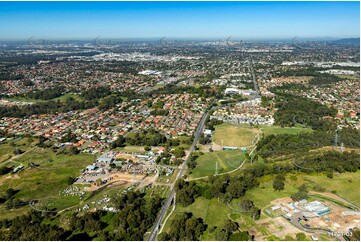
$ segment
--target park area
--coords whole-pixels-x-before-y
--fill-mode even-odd
[[[292,127],[270,126],[263,125],[251,126],[247,124],[235,124],[223,123],[225,124],[218,125],[213,133],[213,143],[220,146],[241,147],[245,147],[253,145],[254,143],[258,141],[258,136],[262,136],[262,132],[266,136],[273,134],[275,135],[282,134],[288,134],[295,135],[301,132],[312,132],[312,130],[308,128],[304,128],[300,126]]]
[[[0,196],[4,194],[7,189],[11,188],[17,191],[15,197],[16,198],[22,201],[28,202],[35,199],[41,201],[50,201],[54,204],[58,204],[57,209],[62,209],[79,203],[79,196],[69,197],[60,196],[59,194],[72,183],[68,179],[78,176],[82,169],[95,161],[95,157],[87,154],[69,155],[57,154],[49,149],[34,148],[20,157],[6,164],[6,166],[15,165],[13,166],[23,165],[25,168],[17,173],[10,173],[0,177]],[[2,208],[4,205],[0,205],[1,217],[8,217],[11,213],[14,214],[14,211]],[[25,206],[19,210],[26,210]],[[30,161],[34,165],[30,166]]]
[[[213,142],[218,145],[225,146],[238,147],[242,147],[251,146],[256,139],[257,137],[257,131],[255,128],[251,128],[243,125],[225,124],[221,124],[223,125],[217,125],[213,135]]]
[[[219,151],[209,152],[204,154],[197,158],[196,162],[197,166],[193,169],[191,175],[190,173],[190,178],[197,178],[216,174],[216,166],[218,166],[218,174],[229,172],[236,169],[241,165],[245,158],[245,156],[243,152],[239,150],[231,150],[229,151]]]

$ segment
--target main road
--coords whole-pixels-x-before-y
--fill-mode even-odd
[[[174,184],[176,183],[179,178],[183,176],[187,168],[186,164],[191,155],[194,151],[200,135],[201,134],[210,111],[207,111],[202,117],[195,133],[193,142],[190,148],[188,155],[187,155],[185,160],[180,166],[179,172],[174,182]],[[174,185],[173,185],[169,196],[161,209],[161,210],[158,215],[155,223],[147,240],[150,241],[155,241],[157,236],[158,230],[165,215],[175,196],[175,192]]]
[[[257,83],[256,78],[253,67],[253,61],[251,55],[250,55],[248,59],[249,66],[249,70],[251,74],[253,83],[254,84],[254,88],[256,92],[256,94],[253,98],[253,99],[255,98],[259,98],[260,96],[260,91]]]

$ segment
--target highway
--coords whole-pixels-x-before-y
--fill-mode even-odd
[[[200,135],[201,134],[210,111],[208,111],[203,115],[195,133],[193,142],[190,149],[188,154],[185,160],[180,166],[179,170],[180,170],[174,182],[174,184],[176,183],[179,178],[183,176],[187,168],[186,164],[189,158],[194,151]],[[158,230],[165,215],[175,196],[175,194],[174,185],[173,185],[169,196],[161,209],[161,210],[158,215],[155,223],[150,234],[150,235],[147,240],[150,241],[156,241]]]

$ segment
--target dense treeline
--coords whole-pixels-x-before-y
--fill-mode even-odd
[[[127,61],[113,61],[105,67],[100,68],[97,70],[108,72],[114,72],[118,73],[131,74],[136,75],[138,72],[137,67],[138,69],[138,64],[137,62]]]
[[[205,224],[202,218],[195,218],[192,213],[182,213],[175,218],[171,222],[170,229],[169,233],[164,232],[160,234],[158,239],[162,241],[169,241],[167,240],[176,241],[196,241],[200,240],[200,237],[207,228],[207,224]]]
[[[85,109],[92,108],[98,105],[97,100],[87,101],[81,102],[83,101],[68,100],[64,102],[56,101],[51,101],[35,103],[31,105],[16,106],[2,107],[0,109],[0,117],[12,117],[21,118],[26,117],[31,115],[46,114],[52,114],[58,112],[67,112],[81,109]]]
[[[11,73],[7,72],[0,72],[0,80],[19,80],[24,78],[24,75],[22,74],[17,74],[15,75]]]
[[[54,60],[57,58],[54,56],[39,55],[35,56],[33,55],[29,55],[23,56],[25,55],[17,56],[12,55],[10,56],[0,56],[0,62],[2,63],[6,63],[7,66],[26,65],[33,65],[38,63],[39,61],[44,60]]]
[[[154,223],[158,212],[161,207],[162,198],[156,196],[145,200],[144,193],[134,192],[130,192],[120,197],[113,199],[114,206],[120,212],[114,213],[99,211],[83,215],[73,214],[68,220],[66,229],[48,223],[55,218],[53,213],[44,213],[31,210],[30,214],[17,217],[13,219],[5,219],[0,222],[0,240],[32,240],[36,241],[41,240],[91,240],[95,239],[102,240],[122,240],[142,241],[144,235]],[[114,228],[109,230],[108,228]]]
[[[280,92],[285,93],[286,93],[290,91],[297,91],[301,90],[305,91],[310,89],[310,88],[305,86],[305,85],[297,83],[284,83],[280,86],[273,87],[273,89],[272,90],[278,93]],[[266,97],[261,97],[264,98]]]
[[[104,98],[103,98],[98,106],[98,108],[104,110],[109,109],[116,106],[118,104],[122,102],[122,98],[118,96],[114,95],[111,95]]]
[[[338,131],[338,145],[341,145],[342,142],[345,147],[358,148],[360,147],[360,131],[357,129],[349,127],[345,128],[342,128],[342,129]]]
[[[214,119],[214,118],[210,120],[208,116],[208,118],[206,122],[206,128],[212,130],[212,131],[215,130],[215,127],[213,127],[221,124],[224,122],[222,120]]]
[[[229,177],[228,175],[212,177],[209,177],[209,187],[207,184],[203,189],[203,193],[201,194],[207,198],[218,197],[221,201],[229,203],[233,198],[238,198],[244,196],[247,190],[259,186],[259,183],[255,177],[248,175],[250,174],[244,174],[246,175],[240,176]]]
[[[23,95],[25,97],[35,99],[48,100],[62,96],[65,91],[66,91],[65,87],[59,86],[61,87],[54,88],[50,88],[27,93]]]
[[[257,154],[265,158],[277,156],[278,157],[284,155],[292,154],[296,152],[309,151],[307,150],[318,148],[325,146],[332,146],[334,137],[334,132],[316,131],[311,132],[302,132],[296,135],[286,134],[271,135],[264,137],[258,142],[257,149]]]
[[[309,157],[306,159],[302,159],[302,161],[297,161],[295,169],[303,171],[309,169],[320,172],[323,171],[333,171],[341,173],[346,172],[355,172],[360,169],[360,159],[359,155],[355,152],[347,152],[329,151],[324,153]]]
[[[1,221],[0,234],[0,240],[4,241],[23,240],[30,241],[61,240],[65,240],[71,233],[70,231],[66,231],[60,227],[43,223],[44,217],[42,213],[33,210],[30,214],[17,217],[11,220],[5,220]]]
[[[333,117],[337,114],[337,110],[333,108],[330,108],[319,103],[306,98],[290,95],[283,94],[283,95],[276,98],[276,106],[277,110],[274,115],[276,125],[287,126],[293,126],[299,123],[312,128],[313,129],[329,129],[332,124],[322,117],[330,116]]]
[[[97,107],[104,110],[113,107],[122,102],[122,97],[115,95],[110,95],[111,93],[109,89],[103,88],[98,89],[91,89],[82,94],[83,97],[88,100],[83,101],[79,101],[74,99],[75,98],[70,97],[64,102],[51,100],[44,102],[35,103],[31,105],[0,107],[0,117],[15,117],[19,118],[26,117],[31,115],[44,114],[52,114],[58,112],[68,112],[70,111],[87,109]],[[62,95],[64,89],[61,88],[57,89],[47,89],[43,91],[25,94],[29,97],[39,99],[51,99]]]
[[[316,131],[311,133],[301,133],[297,135],[282,134],[276,135],[272,135],[262,138],[259,142],[257,148],[257,155],[261,156],[269,164],[263,164],[255,167],[255,171],[250,171],[257,177],[268,174],[276,174],[281,171],[285,172],[289,172],[293,170],[297,170],[303,172],[321,172],[325,171],[348,172],[356,172],[360,167],[359,161],[360,163],[359,155],[354,152],[327,151],[322,153],[318,153],[315,155],[308,153],[309,150],[320,148],[326,146],[332,146],[334,140],[335,132]],[[344,135],[346,143],[351,147],[358,147],[359,141],[356,137],[359,137],[359,133],[352,129],[344,129],[345,135],[349,132],[355,136],[347,139],[348,136]],[[285,163],[281,164],[276,162],[268,162],[272,158],[296,154],[294,153],[300,154],[293,163]]]
[[[162,205],[161,204],[162,200],[160,197],[156,197],[149,199],[144,198],[145,194],[137,192],[128,192],[128,193],[116,199],[114,203],[115,207],[120,211],[117,213],[115,213],[110,222],[110,224],[117,229],[113,232],[109,233],[110,234],[103,239],[108,240],[126,240],[139,241],[143,240],[143,236],[147,231],[153,224],[156,218],[158,212]]]
[[[313,67],[307,66],[309,67],[301,68],[289,68],[285,70],[283,70],[275,74],[279,77],[288,77],[293,76],[302,77],[307,76],[316,77],[320,77],[328,74],[326,73],[320,73],[320,71],[324,71],[325,69],[326,68],[317,67]],[[333,67],[332,69],[334,69]]]
[[[343,79],[335,75],[324,73],[321,75],[317,76],[313,78],[309,81],[309,84],[314,85],[326,85],[338,82],[343,80]]]
[[[97,88],[92,88],[82,92],[81,96],[87,100],[99,99],[107,96],[111,94],[111,92],[108,88],[104,87],[99,87]]]
[[[119,147],[124,147],[125,145],[125,139],[123,135],[119,135],[116,140],[115,140],[110,144],[110,148],[113,149]]]
[[[285,70],[283,70],[277,73],[276,71],[275,75],[278,77],[283,77],[298,76],[296,77],[311,76],[322,75],[322,74],[318,72],[324,69],[316,67],[315,67],[308,67],[304,68],[289,68]]]
[[[193,86],[181,86],[169,85],[161,89],[154,91],[154,93],[161,94],[181,94],[185,93],[196,94],[200,95],[202,97],[213,97],[222,98],[222,93],[215,89],[207,87],[198,88]]]
[[[307,76],[312,78],[309,82],[309,84],[314,85],[325,85],[335,83],[344,80],[344,79],[335,75],[327,73],[321,73],[320,71],[328,70],[327,69],[318,67],[309,67],[307,68],[290,69],[277,73],[277,76],[282,77],[296,76],[299,77]],[[347,69],[351,68],[349,67],[345,67],[335,66],[331,68],[328,69]]]
[[[186,182],[182,179],[179,179],[175,185],[175,190],[177,194],[176,198],[177,200],[177,204],[179,204],[182,206],[187,206],[191,204],[195,201],[195,198],[199,197],[201,194],[200,189],[196,184],[195,182]]]
[[[131,145],[142,146],[158,146],[166,143],[167,139],[166,137],[157,131],[156,132],[154,129],[144,130],[143,131],[134,133],[134,135],[128,135],[125,139],[127,144]]]
[[[176,185],[175,188],[177,192],[177,203],[186,206],[192,204],[197,197],[202,196],[208,199],[217,198],[226,203],[230,202],[234,198],[239,198],[244,196],[247,190],[259,186],[259,182],[257,181],[256,177],[249,174],[244,175],[231,177],[227,175],[219,176],[210,176],[207,184],[198,185],[194,182],[186,182],[183,180],[179,180]]]
[[[286,134],[271,135],[264,137],[262,137],[257,146],[257,154],[264,158],[277,157],[292,154],[296,152],[305,152],[314,149],[320,148],[326,146],[330,146],[334,145],[335,135],[336,137],[336,131],[329,131],[317,130],[312,132],[302,132],[296,135]],[[345,147],[355,148],[359,147],[360,143],[360,134],[357,129],[349,128],[344,128],[338,131],[338,147],[343,143]]]

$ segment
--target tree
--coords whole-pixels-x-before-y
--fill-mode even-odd
[[[72,185],[74,181],[74,178],[69,176],[67,179],[67,183],[68,185]]]
[[[297,233],[296,236],[296,240],[299,241],[307,241],[307,238],[305,234],[303,233]]]
[[[177,203],[178,203],[183,206],[187,206],[193,203],[196,197],[200,195],[200,193],[199,189],[196,184],[197,183],[191,182],[186,182],[182,179],[181,179],[179,180],[178,180],[175,186],[175,187],[177,194]]]
[[[205,136],[202,132],[200,135],[199,142],[200,144],[205,145],[211,142],[211,138],[207,135]]]
[[[201,218],[194,218],[192,214],[193,213],[183,213],[179,215],[178,215],[175,219],[171,221],[171,228],[169,232],[170,241],[171,240],[189,240],[193,241],[198,240],[205,230],[206,230],[207,226]]]
[[[121,135],[119,135],[115,141],[114,141],[110,144],[110,148],[113,149],[119,147],[124,147],[125,145],[125,143],[126,139]]]
[[[326,171],[326,176],[331,179],[333,178],[333,170],[330,169]]]
[[[185,153],[184,149],[180,149],[178,148],[173,151],[175,152],[173,152],[176,158],[180,158],[184,156],[185,154]]]
[[[239,205],[242,211],[246,212],[251,210],[251,209],[254,205],[252,201],[248,199],[242,199],[239,203]]]
[[[4,167],[0,167],[0,175],[4,175],[10,172],[11,171],[13,170],[9,167],[3,166]]]
[[[259,208],[255,207],[253,207],[252,210],[253,210],[252,215],[253,220],[257,220],[260,219],[261,214],[261,210]]]
[[[297,192],[293,194],[292,193],[291,197],[293,201],[299,201],[307,198],[307,193],[301,192]]]
[[[234,231],[238,230],[239,227],[237,223],[231,220],[227,220],[224,225],[224,229],[229,233],[233,233]]]
[[[291,195],[292,200],[297,201],[304,200],[302,199],[307,199],[308,195],[307,185],[303,184],[298,188],[298,192]]]
[[[223,229],[218,229],[220,228],[216,229],[215,236],[216,240],[219,241],[227,241],[228,239],[229,234]]]
[[[242,231],[244,232],[237,232],[230,235],[228,241],[247,241],[252,240],[251,237],[247,231]]]
[[[23,153],[25,152],[20,149],[16,147],[13,152],[13,154],[18,155],[22,154]]]
[[[276,176],[274,180],[273,185],[274,190],[279,191],[284,190],[284,185],[285,185],[284,183],[285,179],[284,175],[282,175],[280,174]]]
[[[170,240],[170,237],[168,233],[164,232],[163,232],[159,234],[157,238],[158,241],[166,241]]]
[[[70,154],[75,155],[80,153],[80,152],[77,147],[73,146],[74,147],[70,147],[69,150]]]
[[[8,200],[12,197],[17,193],[17,191],[11,188],[8,188],[5,192],[5,199]]]

